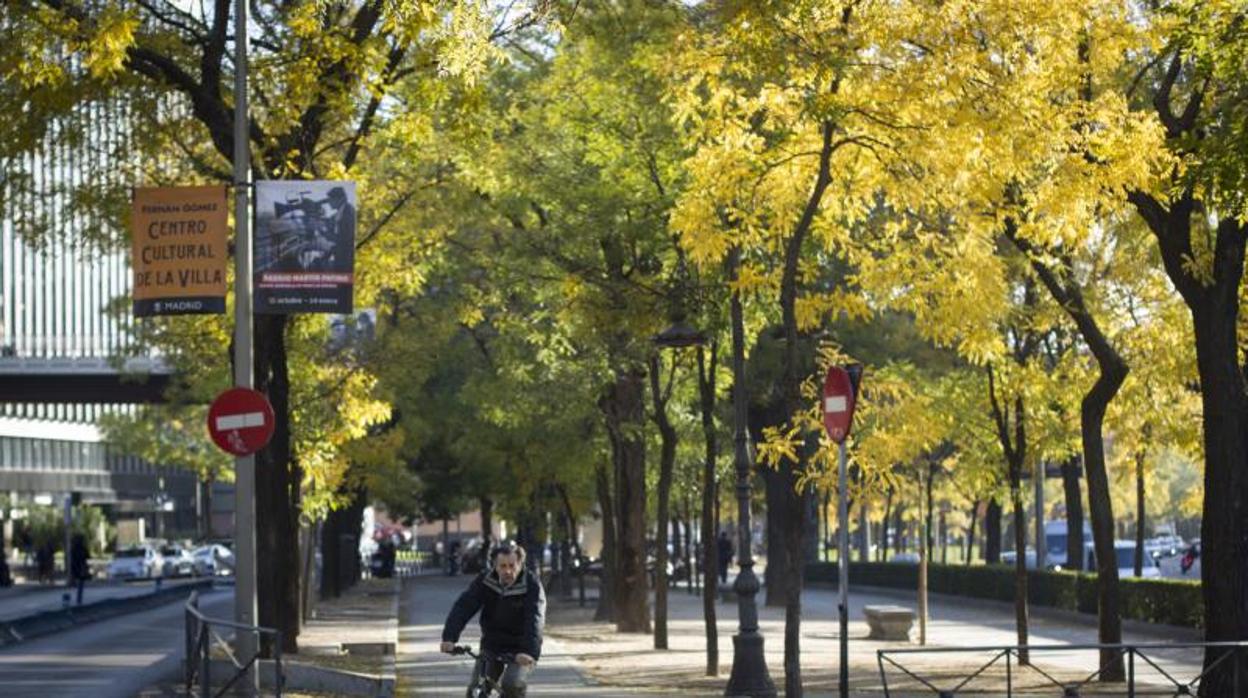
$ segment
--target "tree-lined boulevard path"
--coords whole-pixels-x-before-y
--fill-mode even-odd
[[[542,661],[531,677],[530,696],[722,695],[732,662],[732,635],[736,629],[736,603],[719,603],[720,677],[702,677],[705,645],[700,597],[675,588],[670,592],[670,650],[654,651],[650,634],[616,634],[610,624],[592,622],[592,608],[581,609],[548,589],[548,619]],[[467,586],[471,578],[426,575],[408,579],[403,591],[398,665],[399,695],[455,695],[465,686],[471,670],[470,660],[437,653],[442,623],[457,594]],[[930,647],[1002,646],[1014,643],[1013,606],[1007,603],[931,595],[928,634]],[[811,587],[804,591],[803,660],[808,696],[835,696],[837,643],[836,594],[831,587]],[[873,604],[899,604],[914,608],[913,593],[897,590],[850,588],[851,684],[855,696],[882,696],[876,650],[919,646],[868,640],[862,607]],[[1032,643],[1039,645],[1095,643],[1095,618],[1034,609]],[[783,608],[760,608],[760,626],[766,638],[767,662],[774,681],[781,677],[783,654]],[[1063,678],[1090,673],[1095,653],[1066,651],[1035,656],[1036,663],[1046,671]],[[934,669],[972,672],[989,655],[959,654],[917,658],[903,663],[925,677]],[[1195,641],[1194,633],[1164,626],[1129,625],[1123,641],[1130,643],[1161,643]],[[1200,651],[1174,650],[1156,653],[1154,661],[1181,681],[1191,680],[1199,670]],[[1137,661],[1137,676],[1153,682],[1159,675]],[[469,625],[460,643],[476,643],[476,618]],[[1033,685],[1040,676],[1025,672],[1018,675]],[[896,671],[889,673],[890,687],[904,677]],[[925,694],[904,692],[893,695],[916,696]]]
[[[423,575],[406,580],[400,607],[400,633],[397,664],[398,692],[400,696],[449,696],[463,694],[471,674],[472,658],[441,654],[438,650],[444,621],[457,596],[465,589],[472,578],[468,576],[449,577],[438,575]],[[529,695],[590,696],[657,695],[653,693],[639,693],[615,687],[594,686],[580,668],[579,663],[569,652],[575,650],[547,633],[538,667],[529,676]],[[478,618],[474,617],[465,630],[460,643],[477,647],[479,643]]]

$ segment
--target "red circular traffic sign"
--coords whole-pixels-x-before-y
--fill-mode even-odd
[[[856,380],[845,367],[832,366],[828,371],[824,384],[823,395],[823,421],[830,438],[836,443],[843,443],[851,429],[856,398]],[[860,366],[854,365],[851,370],[861,371]]]
[[[236,387],[223,392],[213,401],[208,414],[208,428],[211,438],[223,450],[238,457],[252,454],[264,447],[273,436],[275,425],[274,410],[264,394],[254,390]]]

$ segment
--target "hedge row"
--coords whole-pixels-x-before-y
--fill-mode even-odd
[[[1147,622],[1195,628],[1203,627],[1203,602],[1199,583],[1181,580],[1124,578],[1120,580],[1122,617]],[[928,587],[930,592],[1002,601],[1013,602],[1015,583],[1013,567],[1002,565],[979,565],[973,566],[928,564]],[[1030,570],[1028,574],[1028,595],[1030,604],[1092,614],[1097,612],[1096,575],[1063,571],[1059,572]],[[907,589],[918,589],[918,564],[850,562],[850,584]],[[806,582],[837,583],[837,567],[835,563],[818,562],[806,565]]]

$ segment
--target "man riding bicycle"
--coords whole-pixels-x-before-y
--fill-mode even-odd
[[[441,652],[452,653],[463,629],[472,616],[480,610],[481,646],[482,652],[475,665],[471,685],[475,685],[485,675],[500,685],[505,698],[520,698],[526,694],[525,678],[540,656],[545,609],[545,595],[539,579],[524,567],[525,550],[509,540],[491,550],[491,568],[482,572],[458,598],[447,617],[442,634]],[[514,655],[514,662],[507,663],[500,660],[499,655]]]

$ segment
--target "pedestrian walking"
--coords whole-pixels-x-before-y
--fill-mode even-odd
[[[76,605],[82,606],[85,582],[91,577],[89,565],[89,554],[83,533],[75,533],[72,538],[71,543],[70,562],[71,584],[76,585]]]
[[[717,548],[719,569],[718,572],[721,583],[726,584],[728,572],[733,556],[733,546],[727,532],[721,530],[717,540]]]

